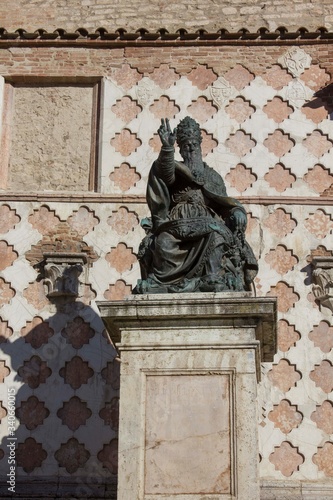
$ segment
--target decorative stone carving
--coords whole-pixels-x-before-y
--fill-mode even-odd
[[[333,257],[325,256],[320,256],[313,258],[312,263],[314,269],[312,274],[313,282],[313,293],[316,299],[319,303],[320,307],[324,307],[329,308],[333,313]]]
[[[223,77],[219,77],[210,88],[210,93],[213,100],[218,107],[222,108],[226,102],[236,95],[236,91]]]
[[[149,79],[147,78],[143,78],[137,85],[136,90],[136,94],[138,103],[142,106],[144,107],[148,105],[149,104],[151,104],[154,98],[154,89]]]
[[[291,105],[297,108],[302,108],[305,102],[309,100],[312,96],[310,92],[299,79],[295,79],[285,88],[284,97]]]
[[[302,49],[298,47],[292,47],[282,56],[277,60],[282,66],[287,68],[290,73],[295,77],[299,77],[303,73],[305,69],[309,68],[311,64],[311,56]]]
[[[54,297],[77,297],[79,294],[79,281],[78,277],[82,273],[84,264],[88,263],[86,254],[80,253],[72,253],[52,252],[44,254],[44,261],[37,266],[41,268],[43,278],[43,282],[47,289],[47,295],[49,298]]]

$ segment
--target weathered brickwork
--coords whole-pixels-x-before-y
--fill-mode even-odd
[[[121,299],[130,294],[140,274],[136,254],[143,235],[139,220],[148,215],[145,192],[149,168],[160,146],[156,132],[161,116],[169,116],[172,126],[188,114],[198,120],[203,130],[203,149],[206,161],[224,176],[229,194],[242,200],[248,213],[248,239],[259,260],[259,274],[256,280],[257,295],[278,297],[278,350],[273,363],[262,364],[263,377],[259,388],[261,476],[263,481],[284,481],[285,491],[296,482],[331,485],[333,379],[332,318],[330,309],[319,307],[313,297],[311,259],[317,255],[331,255],[333,244],[332,194],[333,170],[331,158],[333,147],[332,104],[329,87],[333,71],[333,48],[329,43],[255,44],[156,46],[92,47],[40,46],[19,44],[14,47],[0,49],[0,74],[6,79],[22,77],[38,85],[44,77],[73,78],[99,77],[103,79],[99,144],[99,191],[82,193],[73,188],[69,193],[41,192],[22,193],[2,191],[0,195],[0,261],[2,265],[0,284],[1,323],[0,398],[1,435],[0,450],[1,477],[6,475],[7,386],[17,389],[17,460],[19,477],[28,484],[31,477],[43,480],[61,476],[74,497],[82,498],[86,494],[107,497],[114,486],[117,469],[119,362],[115,348],[109,344],[95,301]],[[49,300],[34,264],[41,260],[42,253],[69,251],[83,253],[89,258],[89,264],[80,276],[79,298],[71,304],[56,306]],[[66,494],[60,481],[48,485],[59,496]]]
[[[332,27],[333,21],[333,9],[330,0],[279,2],[271,0],[257,0],[244,2],[231,0],[222,2],[196,0],[192,2],[156,0],[151,1],[131,0],[124,2],[111,2],[95,0],[37,0],[30,2],[21,0],[11,3],[7,2],[1,5],[0,16],[3,27],[14,30],[20,28],[31,30],[42,28],[53,30],[60,28],[74,30],[80,27],[97,29],[102,26],[108,29],[126,28],[127,30],[134,31],[142,27],[151,30],[165,28],[172,32],[182,27],[192,30],[203,28],[209,31],[215,31],[222,28],[226,28],[230,30],[238,30],[244,27],[254,31],[263,26],[273,30],[280,26],[286,26],[290,29],[305,26],[309,29],[315,29],[320,26]]]

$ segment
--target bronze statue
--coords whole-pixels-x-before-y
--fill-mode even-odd
[[[257,262],[252,250],[245,240],[247,217],[244,208],[240,202],[227,196],[225,185],[222,177],[202,160],[201,144],[202,138],[199,126],[191,117],[185,117],[173,132],[168,120],[162,120],[158,132],[162,145],[158,159],[152,165],[149,176],[147,190],[147,202],[151,212],[151,218],[142,219],[141,224],[146,231],[146,236],[141,243],[138,254],[142,278],[132,292],[138,294],[146,293],[248,291],[258,270]],[[183,162],[174,159],[176,139]]]

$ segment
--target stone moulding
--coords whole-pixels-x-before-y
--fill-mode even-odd
[[[186,318],[186,324],[190,331],[191,324],[197,328],[201,325],[216,328],[255,328],[256,338],[260,345],[260,361],[271,362],[276,352],[277,299],[273,297],[268,298],[264,297],[256,298],[251,296],[250,292],[226,293],[209,293],[187,294],[147,295],[133,296],[124,301],[96,302],[103,320],[114,343],[120,342],[121,328],[126,322],[126,329],[130,328],[137,329],[139,324],[141,329],[162,328],[177,328],[180,319]]]
[[[79,277],[88,261],[87,255],[83,253],[50,252],[50,253],[43,253],[44,261],[36,266],[40,267],[43,282],[47,290],[47,295],[49,298],[62,297],[78,297],[79,291]]]
[[[327,256],[320,256],[313,258],[312,262],[313,270],[312,274],[313,286],[313,293],[320,306],[321,307],[325,307],[329,309],[333,312],[333,257]]]
[[[113,31],[109,31],[102,27],[90,33],[86,28],[79,28],[72,32],[59,28],[52,32],[42,29],[38,29],[32,32],[28,32],[23,27],[11,32],[7,31],[5,27],[0,27],[0,40],[13,42],[18,40],[31,43],[36,42],[72,42],[77,43],[81,41],[97,42],[101,41],[118,42],[133,42],[144,41],[148,42],[163,41],[167,42],[188,41],[208,41],[212,42],[221,40],[224,41],[237,41],[241,40],[252,41],[277,41],[281,40],[294,42],[299,39],[311,41],[333,39],[333,33],[326,28],[321,26],[314,31],[309,31],[306,27],[301,27],[294,31],[289,31],[285,26],[280,26],[276,30],[271,31],[265,27],[261,27],[255,32],[251,32],[245,28],[230,33],[227,28],[222,28],[214,32],[208,32],[204,29],[199,29],[193,32],[189,31],[184,28],[180,28],[171,34],[166,28],[161,28],[153,32],[144,28],[140,28],[134,32],[130,32],[123,28],[119,28]]]

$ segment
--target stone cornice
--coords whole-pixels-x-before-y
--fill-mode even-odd
[[[2,192],[0,195],[0,202],[53,202],[76,203],[131,203],[146,204],[146,197],[143,195],[123,195],[95,193],[90,192],[84,193],[50,192],[37,192],[33,193],[15,192]],[[274,205],[308,205],[325,206],[323,205],[333,206],[333,197],[325,196],[318,197],[290,196],[235,196],[238,200],[245,204]]]
[[[200,29],[193,32],[181,28],[172,33],[162,27],[153,33],[143,27],[134,32],[130,32],[120,27],[114,31],[109,31],[102,27],[90,33],[86,28],[79,28],[73,32],[58,28],[53,33],[41,28],[33,32],[29,32],[22,28],[9,32],[4,28],[0,28],[0,46],[14,45],[18,44],[25,46],[37,45],[48,46],[53,45],[106,47],[113,46],[158,44],[169,45],[214,44],[218,45],[232,43],[266,43],[278,44],[299,43],[318,43],[333,40],[333,32],[324,27],[319,27],[314,31],[309,31],[306,27],[301,27],[295,31],[288,31],[287,27],[282,26],[271,32],[265,27],[259,28],[255,33],[243,28],[234,32],[230,32],[226,29],[222,28],[214,32],[208,32],[204,29]]]

